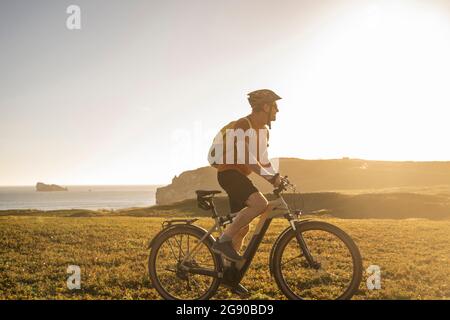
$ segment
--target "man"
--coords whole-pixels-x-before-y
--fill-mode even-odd
[[[239,141],[233,140],[234,150],[226,150],[227,153],[231,151],[235,153],[232,163],[226,162],[217,166],[218,172],[217,176],[219,184],[228,194],[231,212],[237,214],[234,220],[215,243],[212,250],[235,263],[243,259],[238,253],[244,239],[249,230],[249,225],[252,220],[267,210],[268,202],[264,195],[254,186],[248,175],[253,172],[261,176],[276,187],[280,184],[280,177],[271,166],[267,156],[265,163],[261,163],[261,155],[267,155],[267,144],[259,144],[260,139],[268,140],[268,133],[267,126],[271,127],[271,122],[276,120],[278,109],[276,101],[282,98],[269,89],[263,89],[248,93],[248,100],[252,109],[251,114],[235,122],[234,131],[241,129],[245,132],[252,129],[256,130],[257,142],[257,150],[249,144],[249,135],[245,135],[245,157],[237,154]],[[238,161],[238,159],[245,159],[245,161]]]

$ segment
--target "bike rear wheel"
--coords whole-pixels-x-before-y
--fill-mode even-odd
[[[186,225],[181,225],[172,228],[167,231],[162,233],[154,242],[149,258],[149,273],[153,286],[164,299],[175,300],[203,300],[211,298],[216,292],[220,284],[219,278],[206,275],[193,273],[189,272],[189,268],[194,268],[204,270],[213,273],[220,273],[222,266],[222,262],[219,256],[212,252],[211,249],[213,242],[208,236],[203,242],[200,241],[206,233],[203,230],[194,226]],[[192,255],[185,263],[181,263],[190,252]]]
[[[308,221],[297,225],[297,230],[291,229],[282,236],[276,245],[273,257],[273,269],[276,282],[281,291],[290,299],[304,299],[323,300],[350,299],[358,289],[362,278],[362,259],[358,248],[352,239],[341,229],[328,223],[317,221]],[[300,246],[299,241],[303,238],[303,242],[315,263],[309,261]]]

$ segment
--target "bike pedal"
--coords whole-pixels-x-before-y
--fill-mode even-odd
[[[251,294],[250,294],[249,290],[242,285],[238,283],[238,284],[233,285],[225,283],[223,283],[223,286],[228,289],[234,294],[238,295],[241,298],[246,298],[250,297]]]

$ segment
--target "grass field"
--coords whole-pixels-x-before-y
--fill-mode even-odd
[[[121,217],[66,217],[8,216],[0,218],[0,299],[160,299],[159,295],[151,286],[147,271],[148,242],[160,229],[163,218]],[[340,219],[323,217],[319,219],[338,225],[350,234],[358,245],[363,256],[364,270],[370,265],[378,265],[381,269],[381,290],[368,290],[366,286],[367,273],[363,278],[363,282],[355,299],[450,299],[450,220],[433,221],[422,219],[390,220],[360,219]],[[268,267],[268,255],[272,244],[278,235],[287,225],[283,220],[274,220],[249,271],[242,282],[252,293],[251,299],[285,299],[270,275]],[[81,289],[69,291],[65,283],[69,276],[66,272],[69,265],[78,265],[81,269]],[[215,298],[223,299],[238,298],[221,288]],[[198,223],[207,228],[213,221],[203,217]]]

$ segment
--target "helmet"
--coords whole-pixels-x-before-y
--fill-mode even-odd
[[[259,107],[266,103],[270,104],[282,98],[280,97],[272,91],[267,89],[260,89],[262,90],[257,90],[249,93],[248,96],[248,100],[252,108]]]

